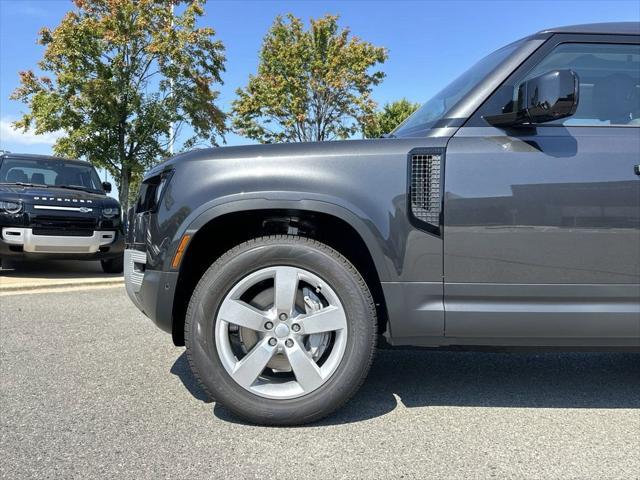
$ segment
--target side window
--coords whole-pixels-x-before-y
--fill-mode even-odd
[[[486,115],[511,112],[515,104],[513,96],[517,93],[517,88],[524,80],[558,69],[571,69],[578,75],[580,84],[579,102],[577,111],[573,116],[548,123],[551,124],[592,126],[611,125],[633,125],[640,126],[640,45],[634,44],[565,43],[557,46],[539,63],[514,85],[504,85],[482,109],[481,114]]]

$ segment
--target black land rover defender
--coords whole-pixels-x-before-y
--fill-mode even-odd
[[[104,271],[108,273],[120,273],[123,269],[124,238],[120,206],[116,200],[108,196],[112,186],[107,182],[101,183],[98,175],[93,166],[84,161],[70,160],[47,156],[24,154],[3,153],[0,158],[0,262],[8,257],[88,260],[100,260]]]
[[[379,333],[392,345],[554,348],[640,349],[640,23],[576,25],[542,31],[501,48],[480,61],[424,105],[385,139],[234,147],[195,151],[175,157],[147,173],[136,208],[130,213],[124,274],[128,293],[138,307],[185,349],[195,376],[216,401],[253,422],[276,424],[304,423],[315,420],[339,407],[354,393],[367,375]]]

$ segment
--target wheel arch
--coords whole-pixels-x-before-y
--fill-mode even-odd
[[[292,201],[268,201],[242,200],[213,207],[200,214],[183,232],[192,236],[182,259],[172,309],[172,334],[175,345],[184,345],[184,319],[191,292],[206,269],[223,253],[246,240],[275,233],[308,236],[328,245],[342,254],[353,263],[365,280],[374,298],[378,312],[378,323],[381,334],[387,329],[388,318],[384,296],[380,281],[388,277],[381,247],[375,233],[363,218],[344,208],[334,204],[308,200]]]

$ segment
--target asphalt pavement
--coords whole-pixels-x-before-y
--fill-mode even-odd
[[[628,353],[459,353],[412,350],[380,351],[369,378],[358,395],[341,411],[320,423],[298,428],[272,428],[247,425],[205,397],[189,370],[183,348],[173,347],[170,336],[160,331],[132,306],[120,286],[93,290],[4,296],[0,298],[0,477],[5,478],[184,478],[231,479],[272,478],[294,479],[353,478],[361,479],[412,478],[640,479],[640,355]]]

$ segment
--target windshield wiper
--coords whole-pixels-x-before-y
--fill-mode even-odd
[[[48,185],[42,184],[37,184],[25,182],[1,182],[0,184],[3,185],[15,185],[22,186],[39,187],[43,187],[48,188]]]
[[[59,188],[84,191],[86,192],[90,190],[86,187],[85,187],[78,185],[57,185],[54,187]]]

